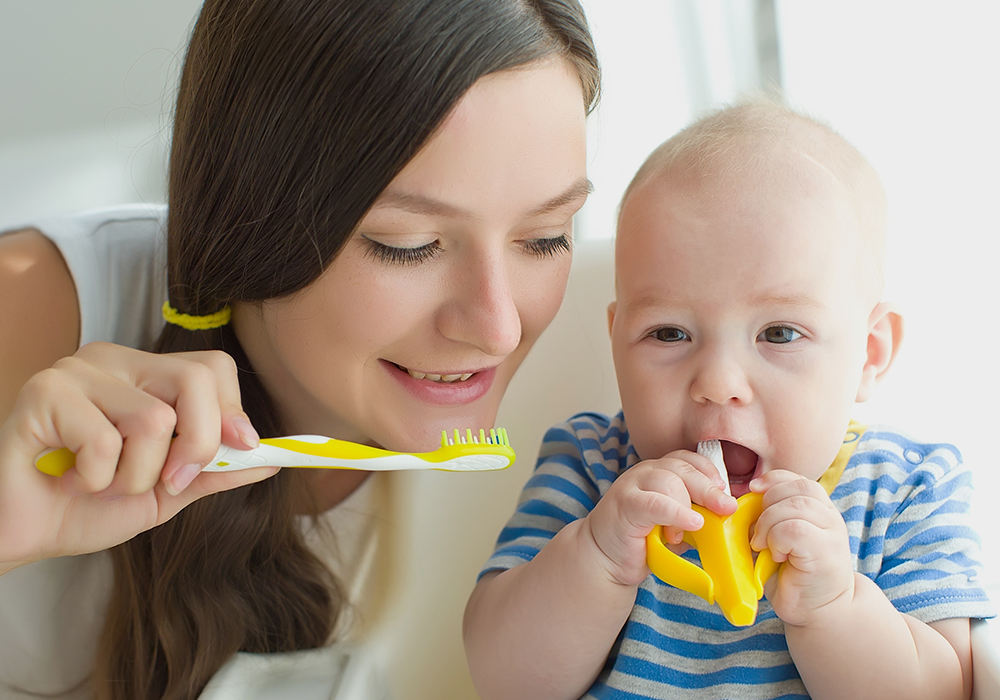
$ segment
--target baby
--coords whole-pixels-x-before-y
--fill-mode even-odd
[[[607,311],[623,411],[613,418],[585,412],[548,431],[536,469],[465,610],[465,636],[470,668],[482,698],[563,698],[969,698],[971,690],[970,618],[990,617],[993,609],[978,583],[978,539],[969,524],[970,476],[952,445],[918,443],[890,429],[851,423],[852,404],[866,400],[892,363],[902,336],[902,317],[881,296],[886,224],[884,194],[876,173],[858,152],[830,129],[777,103],[754,101],[723,110],[694,124],[659,147],[640,169],[622,199],[616,244],[616,298]],[[646,565],[646,535],[659,523],[669,543],[703,526],[692,502],[724,516],[736,511],[735,497],[752,491],[763,494],[763,511],[752,532],[751,547],[769,551],[781,569],[767,581],[754,625],[734,628],[717,607],[655,578]],[[721,440],[732,496],[710,460],[694,451],[699,441]]]

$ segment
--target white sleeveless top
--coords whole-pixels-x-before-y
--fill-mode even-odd
[[[236,654],[213,678],[200,700],[265,700],[294,697],[298,700],[387,699],[385,672],[375,658],[356,642],[359,617],[366,613],[364,592],[375,573],[386,474],[368,478],[353,494],[321,517],[324,525],[337,534],[335,545],[304,522],[308,542],[341,579],[353,604],[344,615],[336,635],[341,641],[325,649],[275,655]],[[60,693],[88,678],[107,605],[112,575],[109,554],[99,553],[48,560],[25,566],[0,577],[0,699],[38,698],[23,692]],[[101,340],[149,350],[162,329],[161,307],[166,298],[166,206],[126,205],[31,223],[19,228],[34,227],[57,245],[72,275],[80,302],[81,344]],[[61,698],[76,700],[90,697],[86,684]]]

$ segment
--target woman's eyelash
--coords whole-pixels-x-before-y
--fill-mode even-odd
[[[559,236],[551,238],[527,239],[524,244],[528,251],[540,257],[549,257],[564,252],[569,252],[572,246],[571,241],[568,235],[564,234]]]
[[[418,264],[432,258],[441,248],[436,240],[420,247],[412,248],[388,246],[366,238],[365,243],[366,247],[365,256],[382,263],[403,266]]]
[[[437,241],[415,248],[389,246],[370,239],[364,238],[366,248],[365,255],[376,261],[391,265],[399,265],[403,266],[417,264],[430,259],[441,249]],[[528,251],[539,257],[548,257],[571,251],[571,240],[567,234],[555,237],[525,240],[524,245]]]

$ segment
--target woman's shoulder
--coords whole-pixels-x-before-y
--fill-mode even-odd
[[[76,350],[79,336],[80,316],[73,279],[58,248],[37,229],[25,228],[0,236],[0,309],[4,318],[3,329],[0,333],[0,357],[4,358],[3,378],[0,382],[0,418],[8,414],[21,387],[29,377]]]
[[[159,310],[166,298],[166,225],[167,209],[165,205],[126,204],[38,220],[33,226],[56,246],[72,279],[79,318],[78,345],[100,340],[148,350],[163,326]]]

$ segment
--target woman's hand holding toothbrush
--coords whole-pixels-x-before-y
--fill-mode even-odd
[[[167,520],[198,498],[266,478],[278,470],[270,467],[223,473],[199,473],[215,455],[221,443],[241,450],[256,446],[258,437],[242,410],[235,365],[229,356],[219,352],[158,355],[96,342],[31,378],[21,392],[10,416],[0,428],[0,574],[41,558],[85,553],[109,548]],[[46,448],[67,447],[77,454],[76,467],[59,479],[38,472],[34,459]]]

